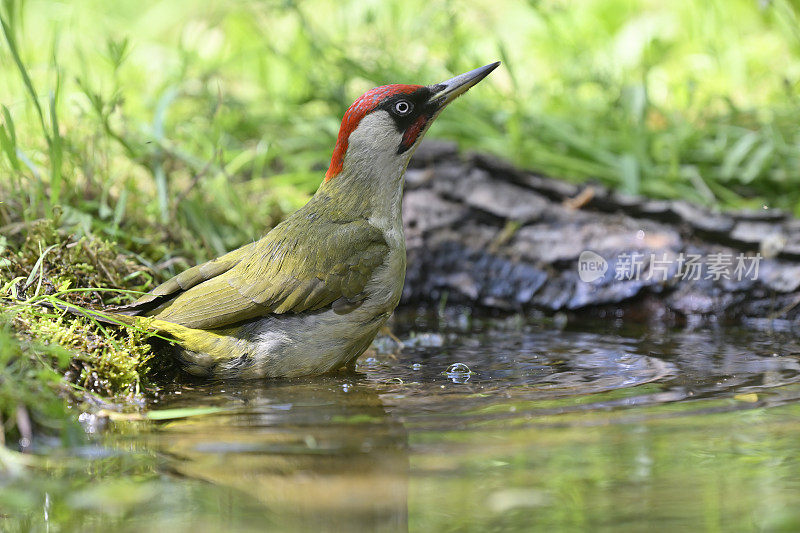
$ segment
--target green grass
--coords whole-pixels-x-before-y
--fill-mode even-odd
[[[800,212],[800,140],[795,126],[800,118],[800,36],[797,4],[788,1],[714,0],[707,2],[605,1],[471,2],[213,2],[167,1],[107,4],[96,0],[68,3],[5,1],[3,32],[7,46],[0,48],[2,121],[0,170],[7,175],[2,223],[54,216],[59,205],[64,226],[106,235],[150,261],[173,260],[171,272],[258,236],[286,211],[297,208],[314,189],[326,168],[342,112],[363,89],[387,82],[432,82],[499,58],[505,66],[441,117],[430,135],[458,140],[463,147],[491,151],[526,167],[571,180],[595,179],[631,193],[685,198],[716,206],[735,208],[768,205]]]
[[[527,168],[574,181],[592,179],[627,192],[667,198],[684,198],[724,209],[770,206],[800,214],[800,8],[798,0],[682,0],[488,1],[211,1],[167,0],[140,2],[1,0],[0,9],[0,233],[4,240],[0,284],[9,296],[17,278],[34,281],[37,259],[56,249],[65,262],[49,262],[50,297],[65,287],[149,290],[155,281],[255,238],[308,198],[325,172],[342,113],[356,96],[372,86],[392,82],[431,83],[501,58],[504,66],[440,117],[429,136],[456,140],[462,148],[489,151]],[[31,353],[27,343],[34,334],[57,344],[72,326],[54,313],[42,312],[14,329],[19,353]],[[129,390],[147,356],[141,352],[133,368],[108,370],[105,395]],[[94,352],[120,358],[109,335],[93,328],[101,346]],[[125,301],[124,293],[96,292],[91,304]],[[123,255],[124,269],[102,269],[103,261],[118,261],[108,250]],[[106,360],[99,355],[80,372],[97,370]],[[58,293],[75,304],[86,303],[79,293]],[[62,252],[80,241],[81,258]],[[44,222],[52,232],[37,231]]]

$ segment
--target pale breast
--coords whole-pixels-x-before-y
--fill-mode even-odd
[[[365,306],[369,306],[375,313],[391,311],[398,305],[402,292],[406,270],[406,253],[404,236],[401,223],[394,223],[384,230],[384,237],[389,247],[389,251],[386,260],[383,265],[375,270],[372,280],[365,288],[368,296]]]

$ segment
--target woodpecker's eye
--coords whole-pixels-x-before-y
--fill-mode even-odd
[[[397,114],[402,116],[407,114],[411,112],[412,108],[412,104],[405,100],[401,100],[394,104],[394,110]]]

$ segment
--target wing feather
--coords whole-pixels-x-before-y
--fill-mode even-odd
[[[252,242],[217,258],[195,266],[188,269],[164,282],[146,294],[142,296],[134,303],[109,309],[109,311],[125,314],[137,315],[146,314],[161,306],[170,299],[199,284],[214,278],[228,271],[241,261],[245,257],[252,253],[256,242]]]
[[[388,249],[382,232],[363,219],[344,223],[290,217],[257,243],[229,269],[192,286],[158,309],[156,318],[180,324],[190,328],[213,329],[272,313],[299,313],[328,307],[342,296],[352,301],[362,294],[375,269],[384,262]],[[323,243],[312,241],[312,236],[325,235]]]

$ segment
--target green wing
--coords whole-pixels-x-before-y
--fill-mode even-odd
[[[342,303],[357,303],[364,297],[363,291],[375,268],[384,262],[388,249],[382,232],[363,219],[350,222],[326,221],[304,217],[290,217],[253,245],[233,266],[194,284],[148,315],[192,328],[213,329],[272,313],[297,313],[319,309]],[[193,281],[203,278],[199,273],[187,276]],[[209,266],[204,272],[215,270]]]
[[[257,243],[253,242],[232,251],[220,257],[192,267],[164,282],[131,304],[109,309],[109,311],[132,315],[148,313],[162,305],[182,292],[219,275],[231,269],[245,257],[249,256]]]

